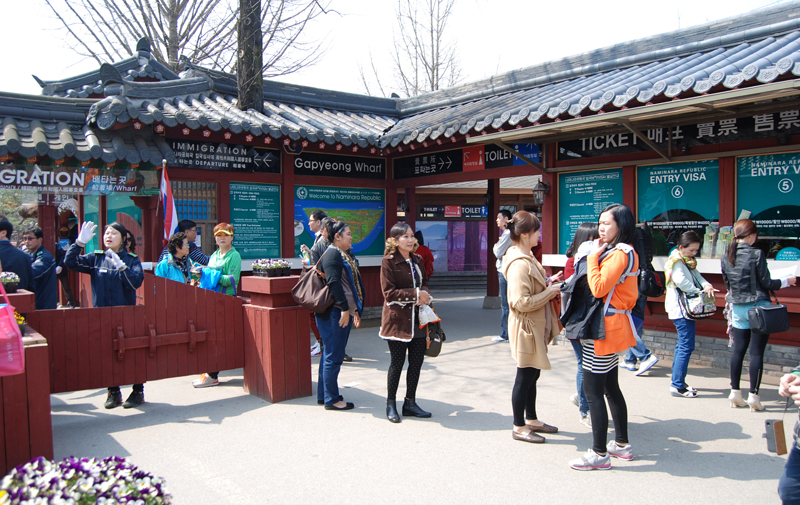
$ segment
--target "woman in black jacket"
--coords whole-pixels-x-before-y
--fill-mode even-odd
[[[769,335],[751,332],[748,315],[749,309],[759,305],[770,305],[770,291],[795,285],[797,279],[793,276],[780,280],[771,279],[763,251],[752,246],[758,238],[758,231],[754,222],[748,219],[736,221],[733,230],[734,239],[728,248],[727,254],[721,261],[723,279],[728,291],[726,301],[733,305],[728,314],[733,342],[733,352],[731,358],[731,391],[729,398],[732,407],[750,406],[751,411],[765,410],[758,395],[763,369],[763,357]],[[749,346],[750,350],[750,393],[746,402],[742,397],[740,389],[740,379],[744,358]]]

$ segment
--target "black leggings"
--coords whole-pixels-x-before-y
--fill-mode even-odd
[[[607,453],[608,413],[603,396],[607,397],[615,428],[615,440],[617,444],[623,446],[628,444],[627,422],[627,408],[625,400],[618,384],[618,367],[614,367],[611,371],[604,373],[594,373],[584,369],[584,390],[589,404],[593,436],[593,450],[597,453]]]
[[[758,394],[763,371],[763,362],[764,352],[768,341],[769,335],[751,332],[751,329],[746,329],[732,328],[733,334],[733,352],[731,358],[731,388],[735,390],[740,390],[740,380],[746,351],[749,346],[750,352],[750,363],[749,367],[750,385],[750,393]]]
[[[515,382],[512,391],[512,407],[515,426],[521,427],[526,425],[526,420],[537,420],[536,407],[536,399],[537,389],[536,384],[540,375],[540,369],[527,367],[529,368],[517,368],[517,372]]]
[[[415,399],[417,386],[419,380],[421,367],[424,360],[424,354],[427,347],[427,343],[425,338],[413,338],[411,341],[405,342],[390,340],[388,342],[391,358],[390,367],[389,365],[387,383],[388,389],[387,400],[396,400],[396,395],[400,380],[401,373],[405,362],[406,351],[408,351],[408,359],[406,399]]]

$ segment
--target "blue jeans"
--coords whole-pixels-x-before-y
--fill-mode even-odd
[[[782,475],[779,480],[778,493],[782,501],[783,505],[795,505],[800,504],[800,451],[793,442],[792,448],[790,452]]]
[[[650,350],[648,350],[641,337],[643,330],[643,319],[633,316],[631,316],[634,322],[636,333],[634,336],[636,340],[636,346],[629,348],[624,360],[627,363],[635,364],[637,360],[641,362],[647,360],[652,354]]]
[[[589,411],[589,405],[585,394],[583,385],[584,379],[583,380],[582,353],[582,345],[579,340],[570,340],[577,359],[578,365],[576,379],[576,383],[579,400],[579,410],[582,416],[588,415]]]
[[[685,380],[688,368],[690,357],[695,348],[695,321],[683,318],[671,320],[676,328],[678,334],[673,361],[672,372],[672,387],[680,390],[687,387]]]
[[[501,304],[502,315],[501,316],[501,331],[500,338],[509,339],[508,332],[508,325],[509,307],[507,297],[507,281],[504,276],[503,273],[498,271],[499,289]]]
[[[342,310],[333,306],[327,320],[316,316],[316,321],[322,340],[322,352],[320,362],[318,380],[318,400],[324,401],[325,406],[330,406],[344,399],[339,393],[338,386],[338,376],[343,360],[346,346],[353,321],[352,316],[347,326],[343,328],[338,325]]]

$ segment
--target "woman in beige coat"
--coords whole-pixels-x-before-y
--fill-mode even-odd
[[[558,333],[557,317],[550,301],[559,294],[559,288],[548,284],[544,269],[534,257],[531,250],[539,241],[540,221],[533,215],[525,210],[516,213],[507,226],[514,244],[506,253],[503,259],[504,274],[508,283],[508,301],[510,309],[508,328],[512,354],[517,363],[517,374],[512,393],[512,406],[514,418],[512,437],[517,440],[533,443],[543,443],[546,439],[536,433],[555,433],[559,430],[538,420],[536,410],[536,383],[542,370],[551,370],[547,354],[547,346]]]

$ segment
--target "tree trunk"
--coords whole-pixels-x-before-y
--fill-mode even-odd
[[[166,46],[167,54],[168,66],[176,73],[180,72],[178,61],[178,55],[180,44],[178,33],[178,23],[180,15],[178,9],[177,0],[170,0],[166,17],[167,19],[169,34]]]
[[[238,89],[238,108],[244,111],[252,109],[262,113],[263,105],[262,49],[261,14],[261,0],[239,0],[240,8],[238,30],[238,46],[239,50],[237,65]]]

